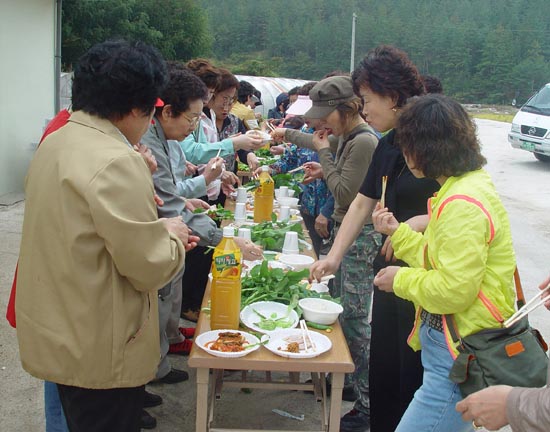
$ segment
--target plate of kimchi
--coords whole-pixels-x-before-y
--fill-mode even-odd
[[[195,344],[208,353],[215,356],[229,358],[235,358],[242,357],[260,348],[260,340],[255,336],[249,333],[243,331],[222,329],[209,331],[201,334],[195,338]]]

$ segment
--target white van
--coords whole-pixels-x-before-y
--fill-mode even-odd
[[[508,140],[513,147],[532,152],[537,159],[544,162],[550,162],[550,82],[543,87],[522,106],[513,119],[511,130],[508,135]]]

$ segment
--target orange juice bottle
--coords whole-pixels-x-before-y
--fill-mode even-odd
[[[274,188],[274,182],[269,173],[269,166],[262,166],[262,171],[259,176],[260,186],[255,190],[254,207],[254,222],[258,223],[265,221],[270,221],[273,210]]]
[[[239,325],[239,321],[241,298],[241,252],[234,240],[234,228],[230,227],[224,227],[222,240],[215,249],[213,256],[212,269],[213,278],[211,288],[211,329],[238,329]]]

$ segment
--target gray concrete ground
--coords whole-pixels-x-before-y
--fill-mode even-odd
[[[484,153],[488,160],[487,169],[491,174],[509,212],[519,266],[528,299],[535,294],[537,284],[550,272],[550,165],[536,161],[531,154],[510,148],[505,138],[510,125],[481,119],[478,125]],[[0,392],[2,400],[0,404],[0,431],[19,432],[36,432],[44,430],[42,383],[22,370],[19,360],[15,332],[3,318],[7,302],[19,247],[24,203],[20,202],[9,206],[0,206]],[[216,424],[228,427],[242,426],[242,420],[246,418],[246,426],[250,428],[308,429],[318,425],[316,418],[319,412],[319,406],[310,395],[299,392],[278,392],[254,390],[249,394],[236,389],[227,389],[217,404]],[[188,431],[194,431],[195,411],[195,374],[193,369],[188,368],[186,358],[171,356],[173,366],[190,371],[190,382],[173,385],[160,385],[149,389],[163,396],[164,404],[149,411],[158,418],[157,432]],[[531,322],[542,331],[546,338],[550,338],[550,322],[548,312],[541,308],[531,315]],[[305,422],[280,417],[272,412],[273,407],[294,414],[305,414]],[[346,412],[352,407],[346,402],[341,411]]]

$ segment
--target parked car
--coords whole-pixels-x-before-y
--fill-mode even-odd
[[[545,162],[550,162],[550,82],[544,86],[524,104],[515,116],[512,122],[511,130],[508,135],[508,140],[513,147],[531,152],[539,160]]]

